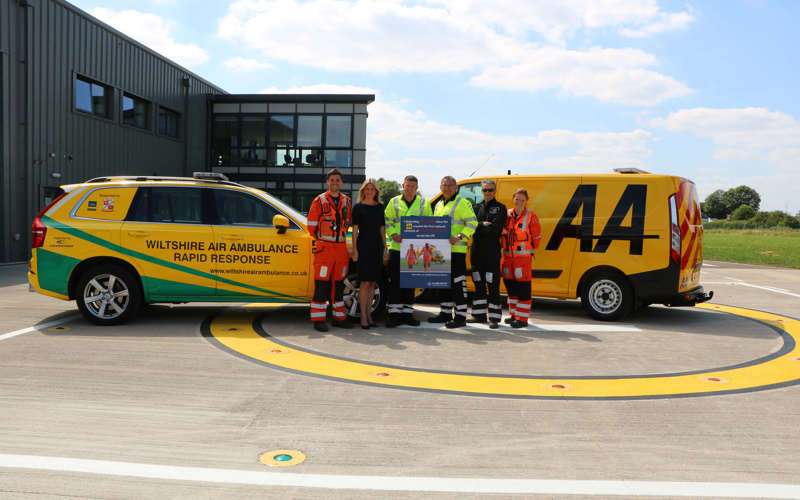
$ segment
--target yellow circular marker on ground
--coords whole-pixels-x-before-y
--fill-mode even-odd
[[[304,453],[297,450],[286,450],[280,449],[262,453],[259,457],[260,462],[266,465],[274,467],[284,467],[297,465],[305,461],[306,457]]]
[[[775,314],[735,307],[700,303],[699,308],[719,311],[758,320],[780,332],[785,344],[778,352],[747,362],[728,367],[669,374],[605,377],[601,376],[583,377],[570,376],[558,377],[523,376],[432,371],[371,363],[367,361],[343,359],[311,351],[276,340],[261,329],[259,321],[264,312],[247,311],[217,316],[203,323],[203,334],[228,351],[265,365],[293,372],[342,381],[386,387],[479,396],[548,399],[648,399],[715,395],[771,389],[800,383],[800,349],[794,339],[800,335],[800,321]],[[291,356],[276,356],[273,351],[291,349]]]

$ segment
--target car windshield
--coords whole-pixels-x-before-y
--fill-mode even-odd
[[[301,213],[294,208],[284,202],[276,197],[261,189],[253,188],[259,194],[263,196],[272,204],[295,220],[307,225],[307,218]]]

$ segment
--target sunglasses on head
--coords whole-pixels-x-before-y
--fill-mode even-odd
[[[496,190],[493,188],[483,188],[482,190],[484,193],[489,192],[493,192]]]

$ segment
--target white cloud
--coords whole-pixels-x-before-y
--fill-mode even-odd
[[[690,13],[672,14],[662,12],[655,0],[633,2],[574,0],[564,2],[508,0],[490,4],[478,1],[436,0],[418,2],[359,0],[240,0],[230,5],[226,14],[219,22],[218,35],[224,39],[239,42],[250,50],[260,51],[266,57],[326,70],[386,74],[393,72],[437,73],[467,71],[478,74],[469,83],[486,88],[534,92],[553,88],[566,95],[583,96],[629,105],[651,105],[688,94],[690,90],[686,85],[651,69],[657,62],[652,55],[633,49],[610,49],[568,50],[559,45],[579,30],[612,28],[634,30],[640,36],[685,26],[691,18]],[[555,45],[549,46],[531,42],[531,34],[538,34]]]
[[[796,187],[800,182],[798,167],[800,163],[800,121],[785,113],[759,108],[731,108],[727,109],[695,108],[677,111],[665,117],[650,120],[650,126],[674,132],[688,132],[700,137],[709,138],[714,145],[712,157],[716,161],[725,162],[721,168],[714,166],[698,170],[697,184],[702,187],[701,196],[705,196],[716,189],[727,189],[744,184],[755,188],[762,196],[762,210],[787,210],[794,214],[800,207]],[[731,165],[745,165],[737,168]]]
[[[785,113],[759,108],[731,108],[725,109],[703,108],[686,109],[672,113],[664,118],[656,118],[649,121],[651,127],[680,132],[689,132],[701,137],[710,138],[715,145],[714,158],[724,160],[765,160],[780,165],[784,164],[796,166],[800,160],[800,122]]]
[[[209,59],[208,55],[205,50],[194,44],[183,44],[176,41],[171,33],[175,22],[169,21],[157,15],[133,10],[115,11],[101,7],[90,10],[90,14],[162,55],[182,65],[189,67],[204,63]]]
[[[607,49],[595,48],[585,51],[574,51],[551,47],[531,51],[523,62],[509,66],[489,66],[480,74],[472,78],[469,83],[475,86],[516,91],[535,91],[554,88],[565,94],[595,98],[602,101],[638,106],[651,106],[668,99],[684,96],[692,92],[686,85],[671,78],[643,68],[655,64],[655,58],[649,54],[635,49]]]
[[[224,62],[224,67],[237,71],[253,71],[267,69],[274,69],[275,66],[267,62],[262,62],[256,59],[237,56],[233,58],[229,59]]]
[[[608,0],[563,0],[556,2],[549,0],[497,0],[490,2],[479,0],[441,0],[454,14],[467,18],[484,19],[487,24],[498,27],[505,32],[515,36],[535,32],[552,43],[561,44],[566,39],[574,37],[579,30],[600,29],[616,29],[622,36],[637,37],[650,36],[665,32],[686,29],[694,19],[694,10],[689,6],[685,12],[670,13],[661,10],[657,0],[638,0],[630,1]]]

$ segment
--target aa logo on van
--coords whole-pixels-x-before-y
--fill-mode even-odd
[[[546,250],[558,250],[564,238],[576,238],[580,240],[580,252],[605,253],[613,240],[629,241],[629,255],[642,255],[643,239],[658,239],[659,235],[645,235],[644,230],[647,184],[632,184],[627,186],[616,205],[611,216],[600,234],[594,235],[594,225],[597,188],[597,184],[581,184],[576,189],[546,246]],[[621,226],[622,222],[629,212],[632,212],[631,226]],[[572,224],[580,210],[582,214],[580,224]]]

